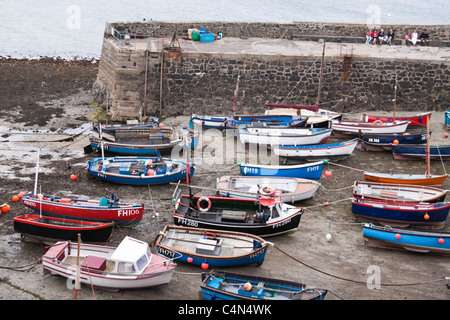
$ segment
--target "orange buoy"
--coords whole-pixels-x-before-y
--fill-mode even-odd
[[[325,171],[325,176],[329,178],[330,177],[332,176],[332,172],[328,170]]]
[[[187,260],[188,263],[192,263],[193,261],[193,257],[188,257]]]
[[[446,131],[443,135],[444,138],[447,138],[448,137],[448,133]]]
[[[424,219],[427,220],[431,217],[429,216],[427,212],[424,216]]]
[[[401,237],[401,235],[397,233],[395,236],[395,237],[398,241]]]
[[[209,268],[209,264],[205,262],[204,261],[201,265],[201,267],[204,271],[205,270]]]
[[[399,143],[399,142],[396,138],[393,142],[394,145],[398,145]]]
[[[1,207],[1,211],[2,213],[6,213],[10,211],[10,206],[7,204],[3,204]]]
[[[251,291],[252,287],[252,284],[250,282],[246,282],[243,287],[245,291]]]
[[[441,244],[445,243],[444,242],[444,239],[443,238],[439,238],[438,242]]]
[[[76,180],[77,179],[77,175],[73,174],[70,176],[71,180]]]
[[[18,196],[21,200],[24,194],[24,192],[20,192],[18,195]]]
[[[159,123],[158,126],[159,128],[163,128],[164,126],[164,124],[163,123]]]
[[[12,201],[15,202],[19,201],[20,200],[19,196],[16,195],[12,197]]]

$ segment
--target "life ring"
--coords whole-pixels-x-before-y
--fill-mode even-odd
[[[373,125],[379,124],[378,123],[382,125],[383,123],[383,121],[379,120],[375,120],[373,123]]]
[[[275,190],[273,187],[269,186],[264,186],[260,188],[259,191],[260,194],[266,196],[270,196],[274,194]]]
[[[209,232],[205,232],[204,237],[205,238],[211,238],[215,239],[216,237],[217,236],[213,233]]]
[[[210,210],[212,205],[212,204],[209,198],[207,197],[200,197],[197,202],[197,206],[198,210],[202,212],[206,212]],[[205,200],[206,204],[207,202],[207,206],[205,207],[202,206],[202,204]]]

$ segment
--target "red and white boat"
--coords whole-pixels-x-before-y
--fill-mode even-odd
[[[84,243],[58,242],[47,250],[42,259],[44,274],[56,274],[71,279],[78,279],[80,283],[84,283],[96,287],[115,289],[132,289],[150,287],[170,283],[176,264],[172,260],[157,254],[152,254],[147,242],[142,241],[126,236],[117,247],[104,246]]]
[[[383,123],[392,123],[396,121],[408,121],[410,122],[409,126],[426,126],[431,116],[432,112],[426,112],[408,116],[393,116],[365,115],[365,114],[360,117],[363,122],[373,123],[379,121]]]
[[[39,240],[45,242],[51,241],[53,243],[59,240],[67,240],[76,241],[79,233],[84,242],[92,242],[103,243],[108,242],[112,234],[114,226],[114,222],[96,222],[64,219],[53,217],[48,217],[40,215],[30,214],[25,214],[13,218],[14,230],[23,236]]]
[[[98,200],[89,200],[65,198],[42,194],[37,194],[37,196],[32,192],[22,195],[23,204],[42,215],[46,216],[87,221],[108,222],[112,221],[123,227],[124,226],[131,227],[137,225],[141,220],[143,215],[144,205],[140,205],[129,203],[119,202],[118,198],[113,194],[110,199],[104,197]]]
[[[332,120],[332,126],[333,132],[337,132],[343,134],[357,135],[360,133],[375,133],[379,134],[392,133],[404,133],[406,130],[410,122],[408,121],[384,122],[378,120],[373,123],[372,122],[352,121],[344,121]]]

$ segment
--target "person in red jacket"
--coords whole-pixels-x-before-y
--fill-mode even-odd
[[[372,32],[371,36],[372,36],[373,41],[372,43],[373,45],[376,44],[378,36],[378,32],[375,28]]]

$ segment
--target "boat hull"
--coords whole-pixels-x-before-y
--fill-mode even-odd
[[[417,145],[422,145],[426,144],[427,140],[427,135],[425,131],[424,133],[410,134],[411,133],[395,134],[361,134],[360,139],[361,144],[366,150],[371,151],[390,151],[394,146]]]
[[[422,127],[427,125],[428,121],[428,120],[431,116],[432,112],[425,112],[427,113],[423,113],[410,116],[400,117],[383,116],[369,115],[364,115],[361,117],[362,121],[372,123],[376,121],[381,121],[384,123],[391,123],[395,121],[410,121],[410,126],[418,126]]]
[[[282,190],[281,199],[284,203],[300,201],[313,198],[320,185],[318,182],[309,179],[293,178],[263,177],[241,176],[222,176],[217,185],[218,191],[220,195],[226,197],[257,200],[260,195],[257,187],[268,186]]]
[[[95,178],[106,181],[119,184],[138,185],[153,185],[170,183],[171,182],[186,179],[186,166],[185,162],[171,159],[163,159],[166,165],[170,165],[176,169],[172,170],[167,170],[167,167],[158,167],[149,174],[146,165],[141,163],[148,160],[155,161],[159,160],[157,158],[137,157],[111,157],[109,158],[95,158],[88,163],[88,173]],[[195,165],[190,163],[189,168],[190,168],[189,175],[192,176],[195,170]],[[111,164],[115,162],[115,166],[113,169]],[[108,161],[108,164],[106,165],[104,161]]]
[[[45,241],[65,240],[76,241],[78,240],[78,235],[79,233],[83,242],[94,242],[103,243],[107,242],[110,238],[114,227],[114,223],[92,223],[54,218],[46,217],[41,217],[38,215],[28,215],[17,216],[13,220],[14,230],[24,236],[39,239]]]
[[[363,236],[368,239],[368,245],[374,247],[394,249],[403,250],[421,253],[430,253],[446,255],[450,255],[450,234],[447,233],[418,231],[402,229],[398,229],[387,227],[379,227],[369,224],[365,224],[363,227]]]
[[[411,145],[409,146],[394,146],[392,149],[394,159],[401,160],[411,160],[426,159],[427,155],[427,150],[426,146],[420,145]],[[430,160],[448,160],[450,157],[450,146],[430,146],[429,150]]]
[[[256,236],[244,233],[223,231],[212,229],[200,229],[178,226],[166,226],[161,234],[157,236],[155,245],[158,253],[172,259],[186,263],[197,265],[207,264],[210,267],[231,267],[252,264],[262,265],[269,245],[263,239]],[[173,230],[177,233],[186,231],[192,235],[198,232],[205,234],[211,234],[215,237],[220,238],[228,238],[232,237],[234,242],[238,238],[244,238],[253,241],[253,245],[249,244],[249,249],[244,253],[235,254],[236,248],[231,247],[227,252],[228,254],[203,253],[205,251],[183,249],[163,243],[166,236]],[[173,236],[178,239],[178,243],[182,242],[180,236]],[[255,246],[255,241],[260,244]],[[240,246],[244,246],[240,241]],[[192,240],[187,240],[192,243]],[[226,250],[221,250],[222,253]]]
[[[132,227],[137,225],[142,219],[144,209],[144,205],[123,204],[101,205],[99,201],[93,201],[77,199],[69,199],[45,195],[40,199],[33,196],[33,194],[25,194],[22,198],[23,204],[37,213],[52,217],[71,219],[87,221],[106,222],[114,222],[123,227],[125,226]]]
[[[201,291],[203,299],[208,300],[323,300],[327,293],[327,289],[318,289],[314,288],[308,289],[306,285],[299,283],[290,281],[233,273],[229,272],[212,270],[210,273],[202,272],[202,278]],[[244,283],[251,283],[251,289],[244,289]]]
[[[275,145],[304,145],[321,144],[325,143],[331,135],[331,129],[309,129],[305,128],[291,129],[245,128],[241,128],[239,131],[239,138],[242,143],[277,146]]]
[[[318,180],[320,179],[323,170],[324,162],[322,161],[299,165],[290,165],[282,166],[272,165],[260,165],[240,163],[240,171],[243,176],[262,176],[285,177],[291,177]]]
[[[380,173],[364,172],[363,174],[366,180],[369,181],[384,183],[399,184],[425,185],[432,186],[440,186],[444,183],[447,178],[447,175],[437,175],[415,174],[388,174]]]
[[[272,146],[271,148],[276,155],[296,159],[300,159],[309,161],[328,160],[342,160],[350,156],[354,150],[359,140],[357,139],[351,139],[353,140],[338,143],[328,144],[289,146],[288,145],[280,146]]]
[[[357,135],[361,133],[372,133],[376,134],[397,133],[404,133],[408,127],[409,121],[399,121],[395,123],[385,123],[375,124],[366,122],[346,121],[339,121],[333,120],[332,125],[333,132],[337,132],[342,134]]]
[[[367,198],[379,200],[386,200],[406,202],[444,202],[447,193],[447,190],[440,189],[435,187],[414,185],[378,183],[377,182],[355,181],[353,188],[353,196],[359,198]]]
[[[152,255],[152,259],[150,262],[154,267],[147,267],[143,272],[138,274],[132,273],[119,273],[101,272],[84,268],[80,268],[79,281],[90,286],[114,289],[134,289],[151,287],[169,283],[171,279],[176,266],[173,262],[169,261],[165,258],[157,255]],[[44,274],[55,274],[70,279],[76,279],[76,264],[68,264],[65,259],[72,252],[73,261],[76,262],[76,258],[73,254],[77,252],[77,243],[59,242],[49,249],[42,258],[42,265],[44,270]],[[81,243],[80,250],[84,255],[83,260],[89,254],[100,257],[111,255],[115,248],[91,244]],[[83,261],[80,261],[81,266]]]
[[[445,204],[441,203],[437,204],[398,203],[394,201],[375,201],[367,199],[360,199],[354,198],[352,201],[352,211],[355,215],[358,221],[363,222],[369,222],[378,223],[395,227],[412,227],[432,229],[439,229],[444,227],[448,214],[450,208],[450,204]]]
[[[252,199],[237,199],[221,197],[209,197],[208,199],[212,202],[211,207],[208,212],[204,212],[197,216],[193,216],[188,209],[191,202],[188,196],[182,196],[173,213],[174,224],[176,225],[202,229],[213,229],[234,232],[246,233],[262,237],[268,237],[296,231],[298,228],[304,209],[300,208],[292,208],[287,215],[276,219],[269,219],[265,222],[264,219],[249,219],[245,216],[238,216],[240,215],[218,218],[214,216],[219,214],[213,210],[218,208],[225,209],[231,209],[239,207],[243,210],[255,211],[255,201]],[[195,207],[201,197],[195,195],[193,203]]]

